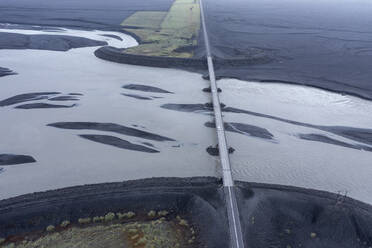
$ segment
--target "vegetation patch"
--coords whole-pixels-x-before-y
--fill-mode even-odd
[[[121,25],[123,26],[126,31],[131,32],[137,35],[143,41],[147,40],[150,36],[155,34],[155,33],[160,31],[161,24],[168,12],[160,11],[137,11],[129,17],[123,21]]]
[[[127,18],[122,24],[124,30],[133,33],[141,38],[141,44],[135,47],[129,48],[123,51],[125,53],[152,56],[158,56],[175,57],[188,58],[193,56],[193,49],[191,49],[197,45],[197,39],[200,27],[200,9],[198,1],[194,0],[175,0],[168,12],[150,11],[140,11]]]
[[[133,219],[136,215],[134,212],[120,213],[114,213],[110,212],[103,216],[99,216],[93,217],[93,223],[90,221],[92,218],[82,218],[76,223],[71,224],[68,220],[64,221],[57,227],[50,225],[45,229],[45,232],[28,234],[24,236],[14,237],[7,241],[4,239],[0,240],[0,247],[7,248],[31,248],[42,247],[65,248],[75,247],[84,248],[93,248],[97,247],[118,248],[172,248],[193,247],[196,240],[196,234],[194,229],[182,223],[188,222],[180,217],[174,218],[165,217],[169,212],[164,210],[158,212],[150,211],[149,217]]]

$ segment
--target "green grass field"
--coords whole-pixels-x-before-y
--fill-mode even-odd
[[[141,38],[142,41],[147,40],[148,37],[155,34],[157,32],[159,32],[161,24],[166,16],[168,12],[154,11],[139,11],[136,12],[125,20],[121,24],[127,32],[128,31],[134,33]]]
[[[138,46],[124,50],[125,53],[156,56],[182,57],[186,58],[194,56],[192,47],[197,45],[197,39],[200,28],[200,10],[198,1],[194,0],[175,0],[168,12],[148,11],[140,11],[135,13],[123,21],[122,25],[126,31],[132,32],[141,38],[143,43]]]

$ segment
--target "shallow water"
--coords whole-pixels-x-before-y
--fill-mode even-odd
[[[65,52],[34,50],[0,50],[0,64],[11,68],[19,74],[1,78],[0,101],[21,94],[43,92],[54,92],[55,94],[39,99],[30,100],[26,102],[0,107],[1,124],[0,129],[0,153],[8,154],[29,155],[36,159],[35,163],[21,164],[4,167],[0,176],[0,198],[2,199],[21,194],[76,185],[154,177],[162,177],[219,176],[216,160],[204,151],[208,146],[216,143],[214,130],[204,126],[205,122],[212,121],[212,117],[171,111],[159,107],[168,103],[192,102],[197,103],[210,101],[210,95],[201,91],[209,84],[198,74],[170,69],[164,69],[118,64],[101,60],[95,57],[93,53],[97,47],[73,49]],[[46,125],[60,122],[90,122],[115,124],[142,131],[169,138],[168,140],[150,140],[140,136],[121,134],[111,130],[73,129],[64,129]],[[66,105],[77,104],[70,108],[16,109],[18,105],[36,103],[62,104]],[[118,47],[134,45],[132,37],[120,34],[124,41],[102,36],[100,32],[94,31],[95,39],[108,40],[109,44],[119,42]],[[147,92],[122,88],[129,84],[137,84],[156,87],[175,93]],[[64,97],[74,95],[78,100],[57,102],[52,99],[59,96]],[[134,94],[146,97],[151,97],[151,101],[126,96],[121,94]],[[84,137],[101,138],[112,136],[102,142]],[[142,152],[137,149],[142,146],[146,151],[155,150],[160,152]],[[138,150],[121,149],[129,146]],[[119,141],[121,148],[114,145]]]
[[[227,132],[228,144],[236,149],[230,157],[233,169],[234,178],[238,180],[288,185],[329,191],[347,195],[360,200],[372,203],[372,184],[370,178],[372,174],[372,151],[353,149],[339,144],[347,144],[372,148],[368,139],[367,133],[364,133],[364,142],[338,135],[334,126],[340,126],[351,128],[363,128],[371,132],[372,114],[372,102],[353,97],[337,94],[313,88],[280,84],[249,82],[231,79],[224,79],[219,81],[219,85],[222,89],[221,101],[228,106],[271,116],[269,117],[240,113],[224,112],[224,118],[225,122],[237,122],[264,128],[273,135],[272,140],[234,132]],[[301,134],[317,134],[307,137],[318,137],[322,135],[337,141],[333,144],[323,142],[300,139]],[[280,121],[280,119],[290,120],[294,123]],[[305,125],[297,125],[298,121]],[[321,126],[322,130],[317,127]]]

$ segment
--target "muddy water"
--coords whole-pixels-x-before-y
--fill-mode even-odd
[[[208,81],[203,80],[199,74],[175,70],[125,65],[108,62],[96,58],[93,53],[97,47],[72,49],[66,52],[35,50],[0,50],[0,64],[10,68],[19,74],[1,78],[0,107],[1,124],[0,129],[0,154],[8,154],[4,158],[19,159],[24,155],[31,156],[36,162],[0,166],[2,170],[0,176],[0,195],[2,199],[21,194],[76,185],[153,177],[161,177],[218,176],[216,160],[204,151],[208,146],[215,143],[214,129],[204,127],[205,122],[212,121],[212,117],[207,115],[192,115],[160,108],[162,104],[187,102],[202,103],[210,101],[208,93],[201,92],[203,88],[208,86]],[[106,41],[111,45],[125,47],[137,45],[131,37],[119,33],[94,31],[91,35],[84,31],[80,36]],[[101,34],[109,34],[122,37],[122,41]],[[77,31],[65,31],[75,35]],[[60,105],[69,107],[54,107]]]
[[[289,185],[338,192],[366,202],[372,203],[372,186],[370,178],[372,174],[372,147],[371,143],[372,103],[355,97],[340,95],[308,87],[269,83],[265,84],[228,79],[219,80],[219,85],[222,89],[221,100],[225,105],[224,121],[232,123],[228,128],[227,136],[228,144],[235,148],[235,152],[230,156],[235,179],[246,181]]]

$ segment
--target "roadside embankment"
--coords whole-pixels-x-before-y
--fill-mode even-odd
[[[195,240],[190,247],[228,247],[228,234],[225,205],[221,181],[216,178],[197,177],[195,178],[155,178],[113,183],[98,184],[73,187],[25,195],[0,201],[0,223],[1,237],[6,246],[10,242],[17,242],[28,233],[42,232],[52,225],[60,232],[60,224],[69,221],[72,228],[83,225],[84,227],[107,226],[114,221],[129,224],[134,221],[141,223],[155,217],[156,213],[167,213],[166,222],[175,220],[195,230]],[[274,244],[279,247],[346,247],[368,247],[372,245],[372,206],[355,200],[345,196],[317,190],[285,186],[256,183],[236,182],[236,190],[245,243],[251,247],[268,247]],[[120,214],[110,216],[107,213],[132,213],[133,218],[120,222]],[[110,217],[110,223],[105,222],[101,223],[93,222],[97,216],[106,216]]]

